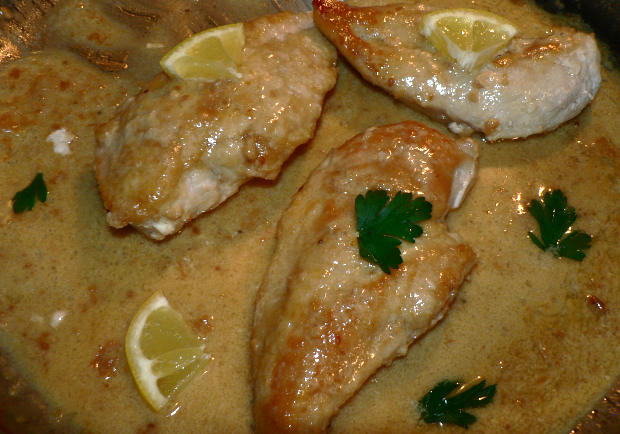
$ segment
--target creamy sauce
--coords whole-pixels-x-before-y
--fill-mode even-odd
[[[368,85],[341,61],[337,86],[328,99],[314,140],[294,154],[276,182],[254,181],[213,212],[195,220],[181,234],[163,242],[153,242],[132,230],[113,230],[107,227],[92,168],[95,126],[109,119],[126,96],[136,92],[140,82],[157,73],[159,56],[183,36],[166,18],[138,28],[111,13],[102,2],[65,1],[50,13],[39,51],[0,65],[0,189],[3,205],[0,210],[0,337],[1,350],[48,402],[53,421],[73,429],[100,432],[250,432],[252,424],[248,346],[255,294],[273,252],[276,221],[294,193],[331,148],[371,126],[413,118],[448,132],[444,126],[436,124]],[[448,378],[472,379],[478,375],[499,386],[494,403],[473,412],[479,417],[470,432],[565,432],[593,406],[619,376],[620,278],[618,274],[620,174],[618,153],[620,78],[611,68],[603,68],[603,84],[594,101],[581,115],[551,133],[516,142],[480,143],[479,177],[462,207],[448,218],[448,225],[476,250],[478,262],[444,321],[413,346],[405,357],[378,372],[340,412],[331,425],[332,432],[462,432],[460,428],[420,424],[415,402],[436,382]],[[123,343],[129,321],[142,302],[159,289],[205,341],[205,351],[213,356],[204,374],[194,380],[164,414],[154,414],[140,397],[124,358]],[[546,188],[561,188],[579,214],[575,227],[594,235],[593,245],[582,263],[558,259],[537,249],[527,238],[527,230],[538,231],[534,219],[525,212],[525,205]],[[473,3],[502,14],[529,31],[544,29],[553,19],[528,3],[484,0]],[[38,171],[43,172],[50,196],[45,204],[37,203],[32,211],[15,216],[9,206],[13,194],[27,185]],[[99,49],[129,66],[107,73],[69,50],[76,47]],[[68,155],[57,153],[47,136],[62,128],[74,134]],[[464,4],[455,0],[441,4]]]

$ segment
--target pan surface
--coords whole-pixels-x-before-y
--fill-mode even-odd
[[[7,206],[0,219],[0,331],[0,429],[8,432],[77,431],[105,432],[118,421],[131,420],[125,431],[144,432],[178,429],[243,432],[251,427],[251,396],[247,358],[248,333],[255,292],[268,259],[273,243],[276,219],[306,177],[328,150],[369,126],[412,118],[446,130],[364,83],[342,60],[338,86],[328,98],[316,138],[294,155],[276,182],[252,182],[218,210],[194,221],[182,234],[162,243],[153,243],[131,230],[109,230],[92,171],[93,128],[109,119],[120,104],[158,71],[157,60],[177,41],[203,29],[284,10],[309,11],[311,1],[302,0],[258,1],[54,1],[0,1],[0,71],[18,76],[28,87],[1,82],[0,135],[0,190],[4,203],[39,170],[49,179],[50,202],[16,218]],[[420,398],[413,372],[419,371],[430,381],[436,365],[446,375],[490,375],[499,385],[498,401],[507,408],[505,431],[526,432],[533,426],[551,426],[551,432],[563,432],[596,433],[620,431],[617,411],[620,399],[618,339],[620,278],[614,268],[620,251],[611,243],[618,231],[618,125],[620,80],[610,55],[618,46],[603,47],[604,85],[595,102],[579,116],[549,135],[511,143],[481,144],[480,178],[466,204],[448,221],[479,253],[479,263],[447,318],[404,357],[372,379],[331,424],[335,433],[379,423],[406,428],[416,414],[411,406]],[[148,410],[135,389],[122,352],[122,340],[132,314],[150,293],[162,289],[216,356],[168,415],[157,415]],[[578,266],[543,256],[535,260],[525,235],[531,222],[517,211],[543,187],[565,187],[595,240],[591,256]],[[553,12],[580,13],[604,40],[618,41],[618,2],[538,2]],[[535,15],[541,26],[566,23],[587,26],[573,16],[548,15],[527,1],[505,1],[509,15]],[[53,130],[67,127],[77,136],[70,161],[50,152],[46,136]],[[463,369],[459,372],[441,359],[447,354],[460,354]],[[464,358],[466,341],[477,346],[481,361]],[[524,414],[534,414],[541,419],[531,425],[510,424]],[[593,294],[604,300],[604,314],[584,300]],[[515,305],[519,317],[507,318],[500,333],[501,313]],[[552,401],[558,410],[556,417],[537,411]],[[556,394],[573,393],[583,402],[557,399]],[[505,5],[483,0],[472,3],[492,9]],[[481,418],[477,430],[500,429]],[[475,305],[477,328],[467,321]],[[512,256],[512,243],[528,253]],[[436,351],[448,342],[458,350]],[[487,343],[475,333],[497,336]],[[563,377],[577,379],[571,387],[562,382]],[[523,299],[505,294],[523,290]],[[546,275],[540,268],[554,269],[555,276]],[[593,346],[592,354],[582,350],[590,341]],[[587,196],[597,190],[600,200]]]

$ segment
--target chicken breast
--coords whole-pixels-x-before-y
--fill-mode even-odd
[[[311,14],[282,13],[256,19],[244,25],[246,41],[240,67],[241,79],[209,82],[175,80],[159,75],[135,97],[128,100],[112,120],[99,131],[95,160],[96,175],[110,225],[117,228],[132,225],[151,238],[161,239],[178,231],[184,223],[206,211],[214,208],[236,192],[241,185],[254,177],[273,179],[277,176],[282,164],[298,146],[308,141],[313,135],[326,93],[335,85],[337,72],[335,66],[336,52],[313,26]]]
[[[332,151],[295,196],[279,222],[277,248],[257,297],[252,343],[252,356],[255,391],[254,413],[258,432],[323,432],[338,409],[381,367],[407,352],[408,346],[442,318],[475,261],[474,252],[449,231],[440,218],[460,204],[475,175],[476,150],[472,142],[458,143],[418,123],[410,121],[369,129]],[[424,234],[413,243],[403,242],[401,249],[403,263],[389,275],[360,256],[357,240],[355,203],[356,195],[366,193],[370,189],[384,189],[393,197],[398,191],[410,192],[415,196],[424,196],[433,206],[432,219],[422,224]]]
[[[552,34],[533,39],[513,38],[508,49],[502,56],[474,71],[466,71],[435,50],[419,31],[420,22],[424,14],[435,9],[429,4],[403,4],[358,8],[336,0],[314,0],[316,26],[336,45],[340,52],[360,73],[368,81],[382,88],[397,98],[439,119],[449,122],[453,132],[471,133],[471,129],[484,133],[489,140],[524,137],[551,130],[575,116],[593,99],[600,85],[600,54],[593,36],[568,28],[553,28]]]

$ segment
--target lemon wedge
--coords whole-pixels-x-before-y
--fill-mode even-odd
[[[197,33],[181,42],[171,49],[160,61],[160,65],[168,75],[183,79],[195,79],[210,81],[240,77],[239,68],[241,61],[242,50],[245,43],[245,37],[242,23],[236,23],[213,28]]]
[[[471,70],[488,62],[505,47],[518,31],[509,21],[502,17],[486,11],[463,8],[437,10],[422,17],[421,32],[433,45],[436,49],[449,57],[466,70]]]
[[[130,369],[141,395],[154,410],[159,411],[166,405],[170,398],[190,381],[197,373],[201,372],[209,357],[204,351],[204,346],[186,324],[180,314],[172,308],[161,292],[155,292],[140,308],[131,321],[125,339],[125,352]]]

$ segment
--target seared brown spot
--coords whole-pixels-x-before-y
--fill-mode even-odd
[[[494,118],[489,118],[485,123],[484,128],[484,132],[487,136],[493,132],[499,127],[500,123],[498,119]]]
[[[552,42],[547,44],[533,44],[528,47],[524,52],[524,57],[530,57],[536,59],[541,59],[547,55],[553,53],[560,51],[560,44],[556,42]]]
[[[68,81],[62,80],[59,83],[59,88],[64,91],[65,90],[69,88],[70,84]]]
[[[266,159],[267,147],[265,138],[259,135],[248,135],[243,138],[244,142],[243,149],[243,153],[244,157],[248,162],[253,163],[264,164]]]
[[[494,65],[498,67],[504,67],[509,66],[512,62],[512,58],[509,56],[503,56],[496,58],[494,61]]]
[[[13,79],[17,79],[20,77],[21,71],[20,69],[16,68],[12,68],[9,73],[9,77]]]

